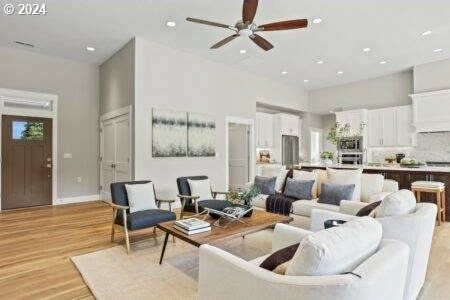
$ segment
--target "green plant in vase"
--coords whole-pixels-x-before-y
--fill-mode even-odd
[[[323,161],[325,165],[331,165],[333,162],[334,157],[334,153],[330,151],[323,151],[320,156]]]
[[[250,207],[252,204],[252,199],[259,195],[261,193],[260,192],[259,188],[254,185],[253,185],[248,188],[249,189],[243,190],[233,191],[229,193],[229,198],[233,204],[249,205]]]

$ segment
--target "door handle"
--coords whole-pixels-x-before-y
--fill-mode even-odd
[[[111,164],[111,168],[115,168],[117,166],[114,164],[115,163]]]

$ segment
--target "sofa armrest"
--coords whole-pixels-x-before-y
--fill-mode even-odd
[[[318,209],[313,209],[311,212],[311,219],[310,228],[311,232],[314,232],[319,231],[324,229],[324,222],[328,220],[338,220],[349,221],[354,219],[358,217],[355,216],[341,213]],[[348,201],[351,202],[353,201]]]
[[[360,279],[351,274],[341,275],[317,276],[284,276],[261,268],[242,259],[215,247],[206,244],[199,247],[199,280],[198,284],[199,300],[207,300],[250,299],[269,300],[276,299],[295,300],[300,298],[303,300],[326,299],[363,299],[360,297],[348,297],[349,287],[359,283]]]
[[[385,179],[383,183],[383,187],[382,191],[385,192],[395,192],[399,191],[399,186],[397,181],[389,179]]]
[[[369,204],[369,203],[364,202],[352,201],[342,200],[340,203],[339,212],[345,214],[352,215],[356,215],[360,209],[361,209]]]
[[[272,253],[276,251],[289,246],[300,242],[303,238],[312,233],[312,232],[296,227],[289,225],[280,223],[276,224],[272,241]]]

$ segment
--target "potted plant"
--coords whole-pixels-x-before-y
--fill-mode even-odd
[[[250,207],[252,206],[252,200],[257,196],[261,193],[260,192],[259,188],[254,185],[253,185],[249,187],[249,188],[245,190],[231,191],[229,195],[229,198],[233,204],[233,206]],[[249,217],[251,216],[253,211],[251,211],[245,215],[245,217]]]
[[[324,163],[324,164],[328,166],[333,164],[334,154],[333,152],[329,151],[323,151],[320,156]]]

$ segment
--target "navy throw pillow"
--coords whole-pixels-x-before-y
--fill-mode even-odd
[[[272,177],[270,178],[268,177],[256,176],[254,181],[254,185],[258,188],[261,194],[270,195],[276,194],[275,193],[275,189],[276,177]]]
[[[283,193],[284,195],[285,196],[301,200],[311,200],[312,198],[312,188],[314,184],[315,180],[296,180],[289,178],[287,178],[287,180],[285,188]]]
[[[355,184],[351,184],[337,185],[326,183],[322,183],[321,193],[319,198],[318,203],[330,204],[339,206],[341,200],[351,200],[355,189]]]

